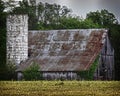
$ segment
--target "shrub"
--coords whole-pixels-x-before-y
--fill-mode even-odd
[[[6,63],[5,67],[1,67],[0,70],[0,80],[16,80],[16,72],[15,71],[17,67],[16,66],[15,62],[13,61],[7,61],[7,65]]]
[[[16,72],[15,72],[17,68],[15,62],[13,61],[8,61],[6,65],[6,67],[7,71],[6,69],[8,80],[11,80],[16,79]]]
[[[33,62],[32,65],[27,68],[23,71],[23,75],[25,80],[37,80],[41,79],[42,76],[40,72],[39,71],[39,65],[37,63]]]

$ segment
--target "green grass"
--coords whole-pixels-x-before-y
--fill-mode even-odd
[[[0,81],[0,96],[120,96],[120,81]]]

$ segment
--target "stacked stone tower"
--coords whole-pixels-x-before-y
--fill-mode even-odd
[[[27,59],[28,57],[28,16],[26,15],[9,15],[7,18],[7,61],[13,61],[17,64],[15,65],[19,65],[21,61],[23,61]]]

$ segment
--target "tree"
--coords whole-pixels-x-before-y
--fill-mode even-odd
[[[5,8],[4,3],[2,0],[0,0],[0,80],[5,80],[6,79],[5,74],[6,76],[5,68],[6,70],[6,13],[4,11]]]
[[[91,19],[93,22],[98,24],[103,27],[108,27],[112,25],[113,24],[118,24],[118,23],[117,19],[116,19],[114,14],[109,12],[107,11],[109,10],[102,9],[104,10],[93,12],[91,12],[87,14],[86,19]]]
[[[17,4],[18,6],[18,2],[14,0],[3,0],[5,8],[5,9],[7,12],[11,12],[16,6]]]
[[[30,2],[27,1],[29,0],[24,0],[19,2],[19,6],[14,8],[10,13],[11,14],[27,14],[29,18],[28,21],[29,26],[28,24],[28,27],[30,31],[32,29],[33,30],[37,29],[38,17],[37,19],[36,13],[36,9],[35,0],[30,0]]]
[[[5,8],[4,3],[2,0],[0,0],[0,66],[3,66],[1,68],[5,66],[6,62],[6,13],[4,11]]]
[[[39,2],[36,6],[36,1],[34,0],[24,0],[19,2],[19,6],[18,7],[14,7],[11,12],[10,10],[11,15],[12,14],[28,14],[29,20],[28,19],[29,26],[27,27],[31,30],[32,28],[32,30],[39,29],[40,26],[40,29],[44,29],[44,28],[48,29],[52,29],[53,26],[57,26],[56,27],[59,25],[60,19],[61,17],[65,17],[69,15],[68,14],[72,11],[65,6],[61,7],[62,6],[55,4],[51,4]]]
[[[73,16],[75,17],[68,15],[70,16],[59,18],[61,19],[60,22],[59,27],[57,28],[62,29],[81,29],[94,28],[98,28],[101,27],[97,24],[93,23],[93,21],[88,19],[83,19],[78,16]]]
[[[114,46],[115,54],[115,78],[116,80],[120,80],[120,25],[119,24],[116,24],[112,25],[110,28],[109,26],[110,33],[109,31],[110,35],[109,33],[110,37],[110,39],[112,43],[113,48]]]
[[[58,27],[60,23],[61,18],[63,17],[67,17],[67,15],[72,11],[65,6],[61,7],[60,5],[54,4],[47,4],[49,3],[42,4],[41,1],[38,5],[38,10],[39,8],[38,13],[42,14],[38,17],[40,17],[39,22],[39,23],[44,25],[42,26],[49,29],[53,29],[53,27],[55,28],[59,28]]]

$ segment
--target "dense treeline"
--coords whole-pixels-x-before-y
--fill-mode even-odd
[[[1,61],[0,66],[2,66],[1,63],[5,63],[5,59],[4,61],[3,58],[6,58],[4,54],[6,54],[6,50],[5,52],[6,46],[6,13],[4,12],[3,11],[5,7],[4,8],[4,3],[0,0],[0,63]]]
[[[0,73],[2,73],[5,70],[5,64],[6,64],[6,13],[2,11],[4,10],[5,6],[4,6],[4,3],[0,0]],[[0,76],[0,77],[2,77]],[[0,74],[1,75],[1,74]]]
[[[14,0],[9,0],[9,2],[4,2],[1,0],[0,1],[0,70],[6,70],[4,69],[6,62],[6,18],[7,14],[28,14],[29,18],[28,22],[29,24],[29,30],[41,30],[60,29],[78,29],[97,28],[109,28],[110,32],[109,31],[110,39],[115,50],[115,66],[116,80],[120,80],[120,59],[120,45],[119,47],[120,41],[120,26],[118,23],[118,22],[113,13],[108,12],[107,10],[103,10],[94,12],[91,12],[87,14],[86,19],[83,19],[78,16],[73,16],[72,14],[72,10],[67,8],[66,6],[62,6],[55,4],[51,4],[39,2],[36,7],[36,0],[27,0],[20,1],[18,4],[20,6],[16,6],[14,3]],[[6,12],[4,12],[5,8],[6,8],[10,9]]]
[[[115,54],[115,78],[116,80],[120,80],[120,25],[118,24],[114,24],[116,25],[112,25],[109,27],[110,33],[110,38],[113,48],[114,46]]]
[[[29,26],[28,26],[31,31],[31,29],[33,30],[37,30],[35,29],[40,30],[38,29],[42,30],[59,29],[68,29],[85,28],[94,28],[99,27],[99,25],[95,23],[92,22],[92,20],[84,20],[78,16],[72,16],[71,13],[71,9],[69,9],[65,6],[62,6],[55,4],[41,3],[43,2],[38,3],[36,7],[36,3],[35,0],[30,0],[30,2],[27,1],[29,0],[24,0],[21,2],[20,0],[19,5],[21,6],[17,7],[16,7],[9,12],[11,14],[28,14],[29,18],[28,23],[29,21]]]

